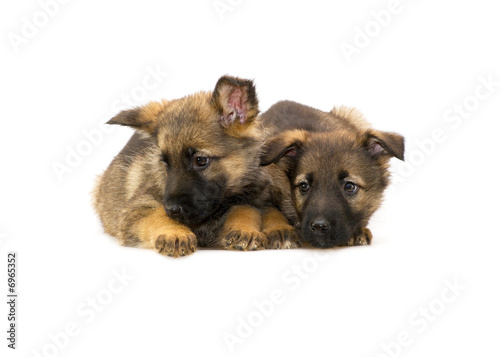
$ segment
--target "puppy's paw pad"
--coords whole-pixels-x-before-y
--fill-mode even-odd
[[[161,254],[174,257],[177,257],[189,255],[195,252],[197,248],[197,242],[196,237],[193,233],[189,232],[181,232],[183,233],[169,234],[163,234],[157,237],[155,244],[155,249]]]
[[[267,237],[267,249],[292,249],[296,248],[301,247],[301,245],[297,231],[291,226],[280,229],[267,231],[264,232]]]
[[[260,250],[265,248],[265,237],[262,233],[255,231],[245,231],[233,230],[226,234],[222,240],[222,245],[225,249],[240,250],[246,251],[255,250]]]

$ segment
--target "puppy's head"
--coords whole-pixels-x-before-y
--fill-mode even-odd
[[[149,103],[145,106],[121,112],[107,123],[131,126],[146,136],[154,138],[156,143],[154,158],[150,164],[165,171],[164,198],[165,210],[170,217],[188,225],[201,224],[214,213],[227,198],[235,194],[253,178],[251,172],[258,169],[258,159],[261,143],[257,120],[258,111],[258,103],[253,81],[226,76],[219,79],[213,92],[202,92],[176,100]]]
[[[261,165],[275,164],[287,174],[291,186],[292,200],[298,215],[303,239],[316,247],[324,248],[347,244],[351,236],[356,230],[366,226],[370,217],[379,206],[382,198],[382,193],[388,184],[389,174],[387,169],[389,159],[394,156],[402,160],[404,155],[404,138],[398,134],[368,130],[361,132],[342,130],[331,132],[315,133],[299,130],[285,131],[267,142],[261,160]]]

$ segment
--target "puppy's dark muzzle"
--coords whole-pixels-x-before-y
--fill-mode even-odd
[[[174,202],[170,202],[168,200],[165,204],[165,209],[168,216],[175,219],[176,218],[180,216],[185,210],[180,204]]]
[[[205,217],[196,210],[186,197],[178,197],[176,198],[169,198],[164,201],[164,206],[167,216],[181,223],[189,225],[190,224],[196,224],[205,218]]]
[[[326,235],[330,230],[330,223],[325,219],[321,217],[312,221],[309,228],[313,233],[313,234],[321,236]]]
[[[181,223],[189,226],[198,225],[204,222],[207,218],[211,216],[217,207],[217,202],[215,199],[211,200],[205,198],[200,195],[185,195],[187,194],[178,195],[165,196],[163,203],[167,216]]]
[[[327,219],[323,216],[317,216],[303,225],[302,234],[304,240],[305,240],[315,247],[320,248],[330,248],[347,244],[348,240],[348,235],[344,227],[336,222]]]

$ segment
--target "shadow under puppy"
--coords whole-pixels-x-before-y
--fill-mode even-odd
[[[299,228],[303,240],[314,246],[323,248],[346,245],[358,245],[371,244],[372,233],[366,227],[371,216],[381,204],[383,193],[389,182],[388,162],[392,156],[404,160],[404,138],[399,134],[373,130],[356,109],[343,107],[335,108],[328,113],[292,101],[283,101],[274,105],[261,117],[270,138],[265,145],[260,165],[265,166],[272,180],[271,190],[274,204],[278,206],[292,224]]]
[[[267,245],[266,234],[274,232],[280,236],[293,237],[293,227],[284,225],[274,217],[276,210],[269,208],[263,217],[261,209],[269,203],[268,180],[259,165],[263,136],[258,116],[258,102],[253,81],[226,76],[219,79],[213,92],[201,92],[175,100],[149,103],[145,106],[123,111],[107,123],[129,126],[137,131],[99,179],[94,191],[94,205],[106,232],[116,237],[123,245],[156,249],[161,254],[177,257],[191,254],[199,247],[219,247],[227,249],[251,250],[262,249]]]

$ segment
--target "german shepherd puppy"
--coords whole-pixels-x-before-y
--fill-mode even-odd
[[[252,81],[223,75],[218,81],[213,92],[200,92],[177,100],[153,102],[141,107],[123,111],[107,123],[132,127],[137,131],[99,179],[94,191],[94,205],[106,232],[116,237],[123,245],[155,249],[162,254],[176,257],[191,254],[199,247],[220,247],[228,249],[250,250],[263,249],[267,244],[266,235],[285,237],[271,247],[278,248],[292,246],[293,229],[275,210],[268,208],[263,216],[260,208],[264,208],[269,199],[268,182],[263,170],[259,168],[259,158],[263,142],[256,91]]]
[[[314,246],[323,248],[346,245],[362,245],[371,243],[372,234],[366,227],[370,217],[380,205],[383,193],[389,182],[388,162],[392,156],[404,160],[404,138],[398,134],[378,131],[371,128],[358,111],[352,108],[341,107],[328,112],[323,112],[295,102],[285,101],[276,104],[261,116],[269,135],[278,134],[267,141],[261,160],[261,165],[266,167],[273,181],[271,190],[275,203],[290,221],[300,229],[303,240]]]

